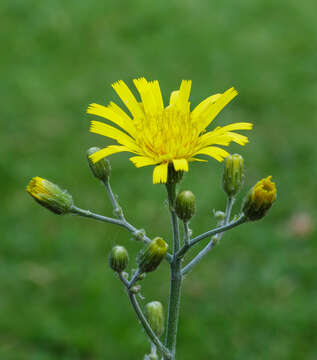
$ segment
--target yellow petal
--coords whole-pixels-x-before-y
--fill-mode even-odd
[[[148,157],[142,156],[135,156],[128,159],[137,167],[137,168],[151,165],[155,165],[159,162]]]
[[[187,106],[189,99],[191,88],[192,81],[190,80],[182,80],[179,91],[177,101],[177,103],[180,109],[186,109],[187,111]]]
[[[224,158],[228,157],[229,155],[229,153],[223,149],[216,147],[214,147],[210,146],[202,149],[195,153],[195,155],[201,154],[206,155],[207,155],[214,158],[220,162],[224,160]]]
[[[233,123],[222,127],[218,127],[213,130],[214,133],[220,134],[231,131],[242,130],[250,130],[253,128],[253,124],[248,122],[241,122],[239,123]]]
[[[167,163],[163,163],[155,167],[153,171],[153,184],[161,183],[165,183],[167,182],[168,170],[168,163],[166,162]]]
[[[175,105],[181,110],[185,112],[185,111],[189,110],[189,102],[188,102],[190,94],[191,87],[191,83],[193,83],[189,80],[182,80],[180,87],[180,89],[176,91],[173,91],[170,96],[170,102],[169,100],[170,105]]]
[[[139,154],[140,150],[136,143],[134,139],[133,139],[129,136],[121,131],[115,128],[114,127],[98,121],[92,120],[94,121],[91,121],[90,131],[94,133],[98,134],[114,139],[120,144],[127,146],[130,150],[130,151]]]
[[[132,151],[124,146],[115,145],[111,145],[98,151],[90,155],[89,158],[95,163],[104,158],[110,155],[121,152],[128,152]]]
[[[187,173],[188,169],[188,163],[186,159],[174,159],[171,161],[173,161],[174,169],[177,171],[181,171],[179,170],[186,171]]]
[[[191,113],[192,117],[193,120],[197,120],[199,117],[204,116],[205,111],[207,110],[209,106],[217,100],[223,94],[216,94],[207,98],[197,105]]]
[[[237,96],[238,92],[232,87],[225,92],[215,101],[209,104],[205,111],[204,112],[204,116],[196,119],[200,123],[199,127],[201,131],[205,129],[213,120],[224,107],[236,96]]]
[[[138,102],[135,98],[131,91],[125,83],[121,80],[111,85],[113,88],[124,103],[134,117],[143,117],[144,115],[142,109],[142,108]]]
[[[145,113],[154,116],[158,113],[163,111],[164,107],[162,97],[158,83],[158,81],[148,82],[145,78],[133,79],[133,81],[141,97],[142,103]]]
[[[214,133],[214,130],[203,135],[199,138],[199,141],[197,147],[200,149],[207,146],[212,145],[217,145],[228,146],[231,141],[231,137],[226,135],[227,134],[218,135]]]
[[[119,113],[117,108],[116,108],[114,103],[110,103],[108,107],[104,106],[95,103],[91,103],[87,109],[87,113],[103,117],[111,121],[122,128],[124,130],[128,132],[131,136],[135,137],[136,133],[136,131],[133,124],[132,119],[126,114],[118,107],[121,111],[123,113]],[[116,111],[113,111],[115,107]]]
[[[231,137],[231,140],[236,143],[243,146],[249,142],[248,137],[247,137],[243,135],[232,132],[227,132],[226,135]]]
[[[200,162],[208,162],[208,160],[196,158],[192,157],[193,158],[188,159],[188,161],[193,162],[195,161]]]

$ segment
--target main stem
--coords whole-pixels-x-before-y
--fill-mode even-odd
[[[173,231],[173,258],[170,264],[171,274],[170,289],[169,302],[168,315],[167,328],[165,342],[165,346],[171,351],[173,360],[175,359],[176,349],[177,332],[179,315],[180,305],[181,287],[182,283],[181,264],[181,260],[174,255],[179,251],[180,246],[180,242],[178,220],[174,207],[175,200],[176,194],[176,184],[167,184],[166,186],[168,195],[170,214],[171,212],[171,219]]]

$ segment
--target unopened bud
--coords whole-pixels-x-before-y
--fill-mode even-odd
[[[269,177],[263,179],[256,183],[256,185],[251,188],[244,201],[242,208],[242,210],[246,217],[251,221],[258,220],[264,217],[272,205],[276,198],[276,194],[277,192],[276,188],[275,183],[271,181],[271,176],[267,176]]]
[[[98,179],[102,181],[105,181],[110,177],[111,169],[110,161],[106,158],[102,158],[102,159],[94,163],[92,157],[93,154],[100,150],[100,148],[96,147],[92,147],[87,150],[87,158],[89,166],[94,176]]]
[[[184,172],[185,171],[179,170],[181,171],[176,171],[173,164],[171,163],[169,163],[168,166],[168,171],[167,184],[175,184],[180,182],[183,176]]]
[[[151,272],[155,270],[159,265],[165,256],[167,252],[168,246],[166,242],[162,238],[156,237],[149,243],[146,246],[139,254],[137,258],[137,262],[141,273],[145,272]]]
[[[28,185],[26,189],[29,194],[40,204],[56,214],[60,215],[65,214],[71,212],[73,204],[72,196],[65,190],[63,190],[57,185],[47,180],[40,177],[33,177]]]
[[[120,273],[126,269],[128,265],[129,261],[129,256],[127,250],[122,246],[116,246],[112,248],[112,249],[109,256],[109,264],[111,268],[112,269],[116,272]]]
[[[164,313],[162,304],[158,301],[154,301],[147,304],[146,303],[145,310],[145,315],[148,321],[156,335],[159,337],[163,334],[164,330]]]
[[[196,209],[195,195],[191,192],[192,191],[186,190],[179,193],[176,198],[175,205],[175,210],[178,217],[185,222],[188,222],[192,217],[195,213]]]
[[[224,164],[223,184],[223,188],[229,197],[232,197],[238,194],[243,184],[244,179],[243,170],[243,160],[242,156],[238,154],[233,154],[235,155],[230,155],[225,159]]]

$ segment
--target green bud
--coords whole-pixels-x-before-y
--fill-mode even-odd
[[[126,269],[128,265],[129,261],[129,256],[127,250],[122,246],[116,246],[112,248],[112,249],[109,256],[109,264],[111,268],[112,269],[116,272],[120,273]]]
[[[183,176],[184,172],[185,171],[176,171],[173,164],[171,163],[169,163],[168,166],[168,171],[167,184],[175,184],[180,182]]]
[[[137,262],[141,273],[151,272],[155,270],[159,265],[165,256],[167,252],[168,246],[166,242],[162,238],[156,237],[149,243],[146,246],[139,254],[137,258]]]
[[[223,184],[223,188],[229,197],[232,197],[238,194],[243,184],[244,179],[243,170],[243,160],[242,156],[238,154],[233,154],[235,155],[230,155],[225,159],[224,164]]]
[[[158,301],[154,301],[147,304],[146,303],[145,310],[145,315],[148,321],[156,335],[159,337],[163,334],[164,330],[164,313],[162,304]]]
[[[57,185],[47,180],[40,177],[33,177],[28,185],[26,189],[29,194],[40,204],[56,214],[60,215],[65,214],[71,212],[73,204],[72,196],[65,190],[63,190]]]
[[[272,205],[276,198],[276,194],[277,192],[276,188],[275,183],[271,181],[271,176],[267,176],[269,177],[263,179],[256,183],[255,187],[252,187],[244,200],[242,208],[243,213],[249,220],[253,221],[258,220],[264,217]]]
[[[178,217],[185,222],[188,222],[192,217],[195,213],[196,209],[195,197],[193,193],[188,190],[186,190],[179,193],[176,198],[175,205],[175,210]]]
[[[111,169],[110,161],[108,159],[104,158],[100,160],[95,163],[93,161],[91,155],[100,150],[100,148],[96,147],[92,147],[87,150],[87,158],[89,166],[94,176],[98,179],[102,181],[106,181],[110,177]]]

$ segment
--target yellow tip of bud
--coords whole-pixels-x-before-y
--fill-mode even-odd
[[[264,217],[276,199],[277,192],[275,183],[271,181],[272,176],[267,176],[269,177],[263,179],[256,183],[254,187],[250,190],[244,202],[243,207],[243,211],[249,220],[258,220]]]
[[[73,205],[73,201],[71,196],[66,190],[62,190],[59,186],[43,178],[39,177],[33,177],[29,183],[26,188],[26,191],[39,203],[56,214],[60,214],[58,215],[69,213],[71,210]]]

